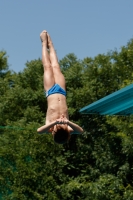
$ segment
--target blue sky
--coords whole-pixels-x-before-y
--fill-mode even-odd
[[[40,32],[45,29],[49,32],[53,41],[56,51],[57,49],[58,58],[61,59],[69,53],[73,53],[80,59],[87,57],[93,57],[100,53],[106,53],[110,50],[114,50],[115,48],[120,51],[120,47],[127,44],[127,43],[133,36],[133,1],[129,0],[31,0],[0,0],[0,50],[5,50],[9,57],[8,61],[10,69],[18,72],[23,70],[26,62],[36,59],[41,58],[41,51]]]

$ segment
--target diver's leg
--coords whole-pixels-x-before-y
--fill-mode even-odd
[[[54,79],[55,79],[55,83],[59,84],[64,90],[65,88],[65,80],[64,76],[61,71],[60,68],[58,61],[58,60],[53,44],[51,39],[48,33],[47,32],[48,42],[48,46],[50,53],[49,51],[51,65],[53,69]]]
[[[53,73],[53,69],[51,65],[50,58],[47,47],[48,46],[47,33],[46,31],[42,31],[42,34],[41,32],[40,36],[42,43],[42,62],[44,69],[44,87],[45,91],[49,90],[55,83],[54,75]]]

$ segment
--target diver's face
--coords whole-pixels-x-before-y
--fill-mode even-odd
[[[56,130],[63,128],[64,130],[68,129],[68,125],[66,124],[58,124],[54,125],[52,132],[52,136],[53,135],[58,131]]]

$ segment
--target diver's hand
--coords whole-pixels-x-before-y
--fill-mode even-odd
[[[64,124],[68,124],[69,120],[65,117],[64,117],[63,113],[61,118],[63,119]]]
[[[58,119],[56,119],[56,123],[59,124],[68,124],[68,119],[65,117],[64,117],[63,113],[62,116]]]

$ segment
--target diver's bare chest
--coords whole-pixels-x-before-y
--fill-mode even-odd
[[[54,106],[48,107],[47,111],[48,115],[55,115],[59,117],[61,116],[59,115],[65,114],[66,115],[68,111],[67,107],[65,106],[57,106],[57,104],[54,108]]]
[[[68,111],[67,106],[63,105],[60,105],[60,107],[57,103],[56,105],[52,105],[48,107],[47,112],[47,117],[49,120],[50,121],[56,120],[57,119],[61,117],[62,115],[63,114],[66,118],[68,115]]]
[[[58,94],[53,95],[49,96],[47,100],[48,102],[47,114],[47,118],[49,118],[50,122],[52,119],[52,121],[61,117],[62,113],[65,116],[69,115],[68,114],[68,110],[66,102],[66,97],[62,95]]]

